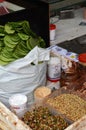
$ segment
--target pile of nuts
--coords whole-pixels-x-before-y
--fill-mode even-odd
[[[22,119],[26,124],[30,126],[30,128],[32,128],[34,130],[64,130],[67,126],[68,128],[68,124],[66,120],[65,122],[65,120],[62,116],[58,115],[54,115],[51,113],[47,107],[39,106],[40,107],[35,108],[31,111],[27,111],[24,115]]]
[[[61,95],[53,97],[54,98],[49,98],[46,102],[47,104],[54,108],[59,112],[64,115],[69,119],[72,121],[75,121],[79,119],[85,115],[86,113],[86,101],[79,97],[79,96],[72,94],[61,94]]]

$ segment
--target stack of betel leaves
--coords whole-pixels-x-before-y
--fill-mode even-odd
[[[5,65],[9,64],[9,63],[14,61],[25,56],[36,46],[40,47],[45,48],[45,42],[41,37],[36,35],[37,34],[33,32],[30,28],[29,22],[24,20],[24,21],[13,22],[9,22],[4,25],[5,26],[1,25],[0,26],[0,65]]]

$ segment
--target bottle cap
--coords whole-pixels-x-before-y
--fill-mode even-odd
[[[84,62],[85,64],[86,60],[86,53],[81,53],[83,54],[80,54],[78,58],[80,62]]]
[[[54,24],[50,24],[50,30],[55,30],[56,29],[56,25]]]
[[[4,2],[4,0],[0,0],[0,2]]]

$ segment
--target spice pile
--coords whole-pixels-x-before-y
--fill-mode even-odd
[[[48,108],[46,107],[38,106],[40,107],[34,108],[35,109],[31,111],[27,111],[24,115],[22,119],[26,124],[30,126],[30,128],[32,128],[34,130],[58,130],[56,129],[60,130],[64,130],[67,126],[68,128],[68,124],[61,116],[57,115],[52,115]]]
[[[83,99],[76,95],[72,94],[61,94],[61,95],[53,97],[54,98],[50,98],[45,102],[54,108],[59,112],[62,114],[63,114],[69,119],[72,121],[75,121],[79,119],[85,115],[86,113],[86,101],[83,100]]]

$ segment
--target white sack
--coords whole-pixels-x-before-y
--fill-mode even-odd
[[[8,65],[4,66],[0,66],[0,101],[1,101],[6,105],[8,105],[8,100],[10,96],[16,93],[21,93],[27,95],[29,97],[29,102],[30,101],[33,99],[31,99],[30,98],[33,98],[31,96],[33,90],[37,87],[41,85],[45,85],[46,79],[46,63],[45,61],[49,60],[49,52],[48,50],[36,47],[34,49],[23,58],[17,60],[13,62]],[[38,65],[38,61],[44,61],[43,63],[39,64]],[[30,63],[32,62],[36,65],[31,65]]]
[[[86,130],[86,115],[84,116],[75,122],[65,129],[66,130]]]

